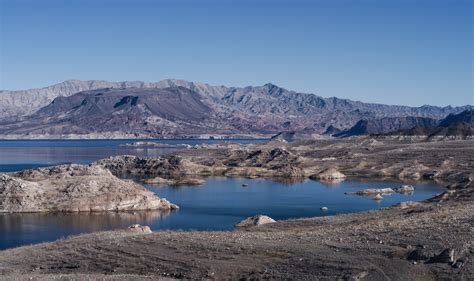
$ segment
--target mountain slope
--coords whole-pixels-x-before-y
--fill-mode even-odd
[[[253,134],[257,133],[270,134],[287,131],[322,133],[332,126],[336,128],[348,129],[362,119],[372,120],[384,118],[423,118],[440,119],[451,113],[458,113],[473,106],[455,107],[442,107],[430,106],[414,107],[373,104],[336,98],[325,98],[312,94],[297,93],[271,84],[261,86],[240,88],[220,86],[212,86],[208,84],[169,79],[154,83],[136,81],[126,82],[88,81],[70,80],[50,87],[25,91],[0,91],[0,134],[6,135],[29,134],[85,134],[111,132],[126,132],[140,135],[144,137],[156,137],[195,134]],[[408,127],[401,125],[389,125],[386,125],[390,130]]]
[[[147,133],[159,135],[172,134],[174,129],[186,129],[188,133],[193,133],[196,129],[198,133],[206,128],[201,126],[213,115],[213,110],[201,102],[200,95],[186,88],[178,87],[160,89],[102,89],[82,92],[68,97],[58,97],[50,104],[24,120],[4,126],[3,134],[83,134],[99,132],[108,132]],[[180,128],[175,125],[180,124]]]
[[[430,138],[441,137],[446,137],[465,138],[474,136],[474,110],[470,109],[462,112],[458,114],[450,114],[445,118],[441,120],[437,125],[427,126],[417,126],[410,129],[400,130],[388,133],[388,135],[405,136],[425,136],[430,139]]]
[[[421,126],[423,127],[436,125],[438,122],[438,120],[430,118],[416,117],[384,117],[386,118],[374,119],[364,119],[357,122],[354,126],[347,130],[334,134],[335,137],[348,137],[357,135],[374,134],[388,133],[393,131],[397,131],[403,129],[409,129],[417,126]]]
[[[131,88],[165,88],[173,86],[183,86],[190,89],[198,89],[203,92],[208,92],[219,96],[219,87],[211,87],[207,84],[168,79],[156,83],[152,83],[140,81],[111,82],[102,80],[90,80],[86,81],[76,80],[68,80],[54,85],[39,89],[35,89],[14,91],[0,91],[0,120],[9,120],[32,114],[41,108],[47,105],[57,97],[62,96],[67,97],[83,91],[107,88],[114,88],[118,89]]]
[[[467,110],[462,112],[458,114],[450,114],[444,119],[439,123],[439,126],[446,127],[456,123],[465,123],[474,124],[474,110],[470,109],[472,110]]]

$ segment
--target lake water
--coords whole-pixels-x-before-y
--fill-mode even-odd
[[[351,180],[330,184],[310,180],[294,183],[286,183],[263,179],[225,178],[208,178],[205,184],[198,186],[166,186],[144,185],[159,196],[179,205],[181,209],[170,212],[153,211],[143,212],[56,214],[0,214],[0,249],[8,248],[54,240],[72,235],[103,230],[120,229],[136,223],[149,226],[154,230],[230,230],[234,225],[247,217],[259,214],[264,214],[278,220],[294,218],[322,216],[369,210],[389,206],[402,201],[419,201],[431,197],[444,191],[443,187],[429,183],[414,183],[415,192],[411,194],[395,194],[384,196],[383,201],[375,201],[368,197],[347,195],[343,193],[369,188],[397,187],[400,182],[368,182]],[[46,146],[42,147],[28,143],[20,147],[9,144],[11,148],[20,151],[20,159],[16,158],[0,141],[0,160],[4,168],[12,170],[20,168],[24,165],[47,165],[51,162],[67,162],[88,163],[111,155],[122,154],[155,155],[162,153],[151,149],[140,151],[129,148],[118,147],[120,141],[90,141],[91,147],[80,140],[75,147],[68,140],[65,144],[61,141],[54,147]],[[36,151],[34,155],[28,158],[28,151]],[[320,210],[324,205],[330,209],[325,212]],[[68,155],[59,155],[60,151],[68,151]],[[6,161],[3,155],[8,155],[10,160]],[[100,146],[110,142],[110,146]]]
[[[54,240],[71,235],[103,230],[120,229],[136,223],[149,226],[154,230],[172,229],[177,230],[231,230],[234,225],[247,217],[259,214],[264,214],[278,220],[293,218],[323,216],[369,210],[389,206],[399,202],[408,200],[417,201],[426,199],[442,192],[444,187],[427,184],[415,184],[415,193],[407,195],[399,194],[386,195],[382,201],[374,201],[370,197],[346,195],[343,193],[368,188],[394,187],[400,184],[396,182],[374,182],[346,181],[332,185],[310,180],[291,184],[262,179],[220,178],[209,178],[203,186],[184,186],[178,187],[145,185],[159,196],[179,205],[179,210],[168,212],[153,211],[143,212],[61,214],[0,214],[0,249]],[[323,206],[330,208],[325,213],[319,209]],[[248,184],[245,188],[242,184]]]
[[[195,140],[187,139],[185,140],[0,140],[0,172],[16,171],[26,169],[44,166],[49,166],[64,163],[75,163],[88,164],[97,160],[118,155],[132,155],[154,157],[177,150],[175,148],[134,147],[125,147],[124,144],[141,141],[152,142],[157,142],[170,145],[185,144],[193,145],[200,144],[212,144],[225,142],[222,140]],[[231,141],[245,144],[250,143],[257,143],[267,141],[265,140],[243,140],[229,140]]]

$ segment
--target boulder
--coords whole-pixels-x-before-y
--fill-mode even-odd
[[[402,193],[409,193],[414,192],[414,187],[411,185],[402,185],[398,187],[393,189],[395,192]]]
[[[235,225],[237,227],[242,228],[247,227],[258,226],[271,223],[275,223],[276,221],[269,217],[264,215],[255,215],[257,216],[250,217],[246,219]]]
[[[454,263],[455,261],[455,253],[454,249],[446,249],[439,254],[431,258],[430,258],[429,262],[432,263]]]
[[[407,259],[413,261],[428,261],[433,255],[433,251],[428,249],[423,248],[419,248],[412,251],[408,254]]]
[[[384,198],[380,195],[382,194],[377,194],[371,199],[376,200],[381,200]]]
[[[128,229],[129,231],[137,233],[152,233],[152,232],[149,226],[142,226],[139,224],[134,224],[128,227]]]
[[[401,185],[401,186],[394,188],[373,188],[360,190],[356,192],[347,192],[344,194],[353,195],[372,195],[381,194],[379,195],[387,194],[396,193],[394,192],[401,193],[409,193],[414,192],[414,190],[413,186],[409,185]]]
[[[388,194],[396,192],[391,188],[381,188],[379,189],[365,189],[355,192],[347,192],[344,194],[357,195],[367,195],[384,194]]]

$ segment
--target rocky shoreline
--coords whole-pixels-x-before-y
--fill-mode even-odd
[[[472,156],[474,152],[474,140],[432,142],[361,137],[348,140],[329,140],[325,139],[291,142],[276,140],[261,144],[244,145],[235,143],[229,143],[210,145],[203,145],[196,149],[186,149],[177,151],[162,157],[151,158],[123,155],[100,160],[95,163],[109,170],[116,176],[129,175],[170,178],[175,179],[190,177],[220,176],[258,178],[279,178],[293,180],[300,178],[308,178],[316,180],[341,180],[348,177],[396,178],[403,181],[432,180],[444,183],[456,183],[468,181],[472,174]]]
[[[233,231],[207,232],[193,232],[167,231],[151,233],[147,230],[133,231],[128,230],[92,233],[54,242],[7,250],[0,252],[0,274],[5,280],[30,278],[44,280],[54,277],[80,280],[102,278],[117,280],[138,280],[144,278],[209,279],[284,279],[288,278],[301,280],[314,279],[371,280],[469,280],[474,273],[472,237],[473,233],[474,189],[471,187],[453,190],[435,198],[415,204],[405,204],[380,210],[352,214],[274,222]]]
[[[196,149],[179,151],[161,158],[144,158],[132,156],[122,156],[101,160],[91,165],[115,175],[139,175],[172,180],[214,175],[257,177],[278,177],[283,180],[295,180],[308,177],[323,180],[343,180],[343,176],[383,178],[390,177],[412,182],[421,179],[441,182],[447,186],[447,192],[423,202],[403,202],[395,206],[379,210],[352,214],[273,222],[269,217],[257,216],[242,223],[242,227],[235,231],[195,232],[168,231],[149,233],[148,229],[102,232],[77,236],[55,242],[7,250],[0,252],[0,275],[7,279],[32,277],[42,279],[60,275],[67,279],[110,278],[121,280],[148,278],[206,279],[278,279],[411,280],[467,280],[474,276],[474,227],[474,176],[474,144],[472,140],[442,142],[420,142],[358,138],[360,139],[329,141],[324,140],[289,143],[277,141],[256,145],[213,145]],[[361,195],[370,195],[388,192],[409,192],[409,185],[387,190],[360,190]],[[29,171],[19,177],[25,180],[38,179],[34,172]]]

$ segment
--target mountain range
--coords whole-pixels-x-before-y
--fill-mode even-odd
[[[194,136],[214,134],[231,135],[241,134],[252,135],[269,135],[284,131],[302,131],[315,133],[346,131],[355,125],[364,126],[364,120],[379,120],[374,130],[378,132],[383,132],[410,128],[421,125],[431,125],[450,114],[456,114],[474,107],[470,105],[458,107],[440,107],[427,105],[416,107],[367,103],[337,98],[324,98],[314,94],[299,93],[282,88],[270,83],[261,86],[235,87],[218,86],[181,80],[169,79],[154,83],[138,81],[112,82],[97,80],[86,81],[70,80],[45,88],[20,91],[0,91],[0,135],[17,136],[42,136],[60,137],[70,135],[92,135],[117,134],[123,136],[146,137],[165,137]]]
[[[425,136],[429,139],[450,138],[460,139],[461,138],[472,138],[474,135],[474,110],[470,110],[466,110],[458,114],[451,114],[446,117],[435,124],[429,125],[418,125],[408,129],[401,129],[397,131],[393,131],[384,135],[409,136]]]

